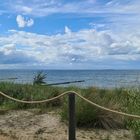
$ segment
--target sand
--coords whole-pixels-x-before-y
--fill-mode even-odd
[[[39,111],[37,110],[16,110],[12,111],[9,111],[4,114],[0,114],[0,140],[67,140],[68,135],[67,131],[67,127],[66,123],[62,122],[59,115],[56,111],[52,111],[46,112],[42,114],[37,112]],[[77,129],[77,140],[134,140],[134,137],[131,131],[127,130],[112,130],[106,131],[108,130],[88,129]]]

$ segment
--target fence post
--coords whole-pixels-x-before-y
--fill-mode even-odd
[[[75,94],[73,93],[69,93],[69,139],[67,140],[76,140],[76,123],[75,108]]]

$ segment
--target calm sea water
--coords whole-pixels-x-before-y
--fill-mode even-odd
[[[78,80],[84,80],[86,81],[82,83],[78,83],[68,84],[71,85],[82,86],[86,87],[88,86],[107,87],[120,87],[135,86],[139,86],[140,84],[140,70],[43,70],[43,72],[47,74],[46,82],[49,84],[52,83],[60,82],[64,82]],[[19,83],[32,83],[33,81],[33,79],[34,75],[40,70],[0,70],[0,81],[9,81]],[[8,78],[18,78],[14,80],[8,80]],[[69,86],[67,85],[60,85],[63,86]]]

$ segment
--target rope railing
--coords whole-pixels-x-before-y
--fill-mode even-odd
[[[125,116],[131,118],[140,119],[140,116],[138,115],[129,114],[124,112],[122,112],[115,110],[110,109],[100,105],[89,100],[83,96],[78,93],[74,91],[68,91],[64,92],[61,94],[55,97],[48,99],[44,100],[32,101],[27,101],[14,98],[0,91],[0,95],[1,95],[11,100],[21,103],[31,104],[35,104],[49,102],[56,100],[68,94],[71,94],[72,93],[76,95],[82,99],[86,102],[90,104],[99,109],[113,113],[116,113],[114,114]]]

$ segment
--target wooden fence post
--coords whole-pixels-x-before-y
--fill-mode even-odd
[[[76,122],[75,107],[75,94],[73,93],[69,93],[69,139],[67,140],[76,140]]]

